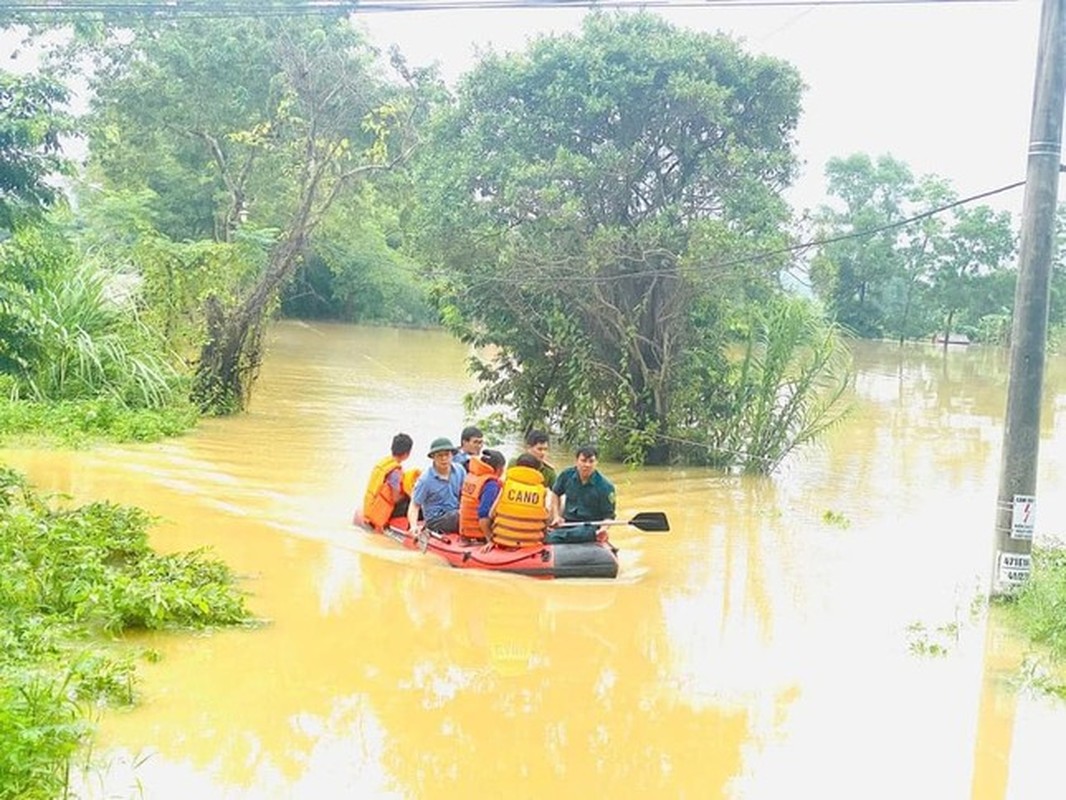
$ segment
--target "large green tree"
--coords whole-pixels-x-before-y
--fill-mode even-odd
[[[406,157],[413,101],[402,85],[387,81],[378,66],[377,52],[342,18],[265,16],[261,18],[154,20],[111,42],[110,59],[96,74],[91,168],[109,188],[151,189],[158,230],[170,239],[209,238],[219,243],[266,243],[260,269],[226,293],[213,293],[204,300],[205,334],[196,369],[193,397],[204,410],[226,411],[244,406],[261,357],[261,327],[279,292],[312,249],[312,238],[337,201],[343,202],[366,176]]]
[[[418,221],[422,257],[439,271],[439,298],[446,322],[472,343],[491,346],[492,355],[475,361],[483,402],[503,402],[518,410],[520,425],[557,424],[571,440],[593,435],[652,462],[666,461],[680,427],[706,430],[728,398],[724,353],[732,310],[752,298],[767,298],[775,289],[782,258],[744,256],[781,247],[788,210],[778,194],[791,181],[796,164],[792,138],[800,108],[801,81],[794,68],[778,60],[748,54],[730,37],[682,31],[655,17],[642,14],[590,14],[580,34],[541,38],[520,55],[485,55],[460,84],[455,104],[437,120],[419,174],[424,203]]]
[[[814,288],[835,320],[862,337],[911,339],[963,330],[972,335],[985,326],[985,317],[1001,315],[1010,306],[1009,260],[1014,251],[1014,237],[1009,212],[995,212],[987,206],[966,207],[945,179],[931,175],[915,180],[908,166],[887,155],[874,160],[862,153],[831,160],[827,167],[828,192],[837,202],[824,206],[817,215],[819,237],[825,240],[813,261],[811,275]]]
[[[19,219],[36,217],[60,197],[55,183],[48,180],[69,172],[69,163],[62,155],[61,136],[72,131],[72,123],[64,108],[69,93],[62,85],[45,77],[35,75],[17,76],[0,70],[0,232],[11,230]]]
[[[1000,312],[1012,304],[1011,295],[1004,294],[1003,287],[1012,288],[1014,282],[1006,283],[998,278],[1009,271],[1016,244],[1009,212],[995,212],[987,206],[979,206],[971,209],[963,207],[953,209],[951,223],[937,250],[929,277],[931,297],[939,319],[939,328],[945,342],[950,341],[952,333],[964,326],[971,334],[984,316]]]
[[[900,229],[894,226],[906,218],[908,197],[915,192],[914,180],[909,167],[890,156],[883,156],[875,161],[865,154],[856,154],[846,158],[831,158],[826,167],[827,193],[840,202],[822,207],[817,216],[821,238],[832,239],[815,257],[811,272],[813,285],[832,316],[842,325],[861,336],[877,338],[892,332],[890,308],[894,288],[896,298],[909,296],[901,277],[919,269],[908,261],[899,245]],[[925,235],[908,245],[910,257],[920,257],[931,249]]]

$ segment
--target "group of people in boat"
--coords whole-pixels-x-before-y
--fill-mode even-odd
[[[430,466],[424,470],[407,468],[414,444],[411,436],[400,432],[393,437],[389,455],[380,460],[372,470],[364,495],[363,523],[378,530],[405,520],[411,531],[421,528],[440,534],[453,533],[473,542],[485,542],[487,547],[524,548],[552,544],[595,541],[599,535],[597,521],[611,520],[615,513],[615,486],[597,469],[598,453],[594,446],[584,445],[576,448],[574,465],[557,472],[548,460],[549,435],[536,429],[526,434],[524,451],[508,461],[500,450],[484,448],[484,433],[478,428],[470,425],[462,430],[458,448],[445,436],[433,440],[429,447]]]

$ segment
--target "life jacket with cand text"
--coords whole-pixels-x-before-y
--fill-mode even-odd
[[[493,522],[493,542],[505,546],[523,548],[541,545],[546,531],[548,514],[545,502],[547,490],[541,473],[532,467],[515,466],[508,469],[496,507]]]

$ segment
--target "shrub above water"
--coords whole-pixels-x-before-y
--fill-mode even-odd
[[[151,629],[242,624],[250,618],[243,598],[228,567],[202,551],[162,555],[149,550],[147,532],[153,520],[144,510],[107,503],[94,503],[76,508],[60,508],[32,490],[20,474],[0,465],[0,601],[0,798],[51,798],[63,795],[72,758],[92,733],[86,715],[93,704],[133,702],[135,652],[103,635],[133,628]]]

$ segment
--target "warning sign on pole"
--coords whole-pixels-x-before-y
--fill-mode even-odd
[[[1017,539],[1032,540],[1035,522],[1035,509],[1036,497],[1027,495],[1014,495],[1012,510],[1011,539]]]

